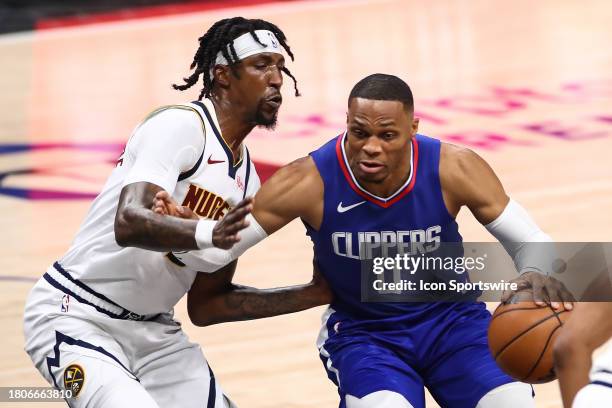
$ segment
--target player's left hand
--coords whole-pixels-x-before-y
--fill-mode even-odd
[[[570,293],[562,282],[550,276],[547,276],[537,272],[525,272],[517,278],[510,281],[518,284],[517,290],[511,291],[504,291],[501,301],[503,303],[508,303],[516,293],[527,289],[531,289],[534,303],[542,307],[549,305],[556,310],[560,309],[563,304],[566,310],[571,310],[575,301],[574,296]]]

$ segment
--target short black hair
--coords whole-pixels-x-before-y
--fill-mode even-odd
[[[190,68],[195,70],[190,76],[183,79],[185,84],[181,85],[173,84],[174,89],[183,91],[194,85],[202,74],[203,87],[198,100],[210,96],[213,85],[212,70],[216,64],[216,55],[220,51],[227,61],[234,75],[238,76],[235,67],[240,62],[233,45],[233,40],[246,33],[250,33],[255,41],[264,46],[256,35],[255,30],[267,30],[273,33],[290,58],[294,61],[294,56],[287,42],[285,34],[274,24],[260,19],[246,19],[241,16],[219,20],[199,39],[199,46],[195,54]],[[295,96],[299,96],[296,80],[287,67],[281,69],[294,81]],[[227,46],[229,43],[229,52]]]
[[[412,91],[406,82],[396,76],[386,74],[376,73],[368,76],[360,80],[353,88],[350,93],[348,101],[349,105],[353,98],[361,98],[374,100],[397,101],[401,101],[408,112],[414,112],[414,103]]]

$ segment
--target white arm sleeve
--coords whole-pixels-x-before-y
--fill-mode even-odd
[[[231,249],[225,250],[213,247],[181,253],[173,253],[177,258],[187,266],[202,272],[213,272],[226,265],[236,259],[248,249],[264,239],[268,236],[265,231],[250,213],[246,218],[250,222],[248,227],[239,232],[240,241],[234,245]]]
[[[532,219],[524,208],[511,198],[504,211],[493,221],[484,227],[502,244],[513,260],[519,273],[534,271],[548,275],[552,273],[554,262],[558,257],[557,252],[550,236],[543,232]],[[549,244],[536,244],[538,243],[551,243]]]
[[[191,169],[197,162],[204,149],[205,139],[201,122],[196,113],[186,108],[167,108],[149,118],[137,128],[126,147],[126,153],[133,164],[123,182],[123,186],[137,182],[147,182],[157,185],[172,195],[180,174]]]

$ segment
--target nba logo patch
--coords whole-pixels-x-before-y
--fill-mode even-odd
[[[267,33],[271,44],[273,48],[278,48],[278,44],[275,37],[272,33],[269,32]]]
[[[85,378],[84,371],[80,365],[73,364],[65,369],[63,378],[64,388],[72,391],[72,398],[77,397],[82,390]]]
[[[65,312],[64,313],[69,311],[69,304],[70,298],[68,294],[66,294],[62,297],[61,312]]]

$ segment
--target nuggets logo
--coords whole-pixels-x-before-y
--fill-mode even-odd
[[[77,397],[82,389],[84,384],[85,377],[84,370],[79,365],[73,364],[65,369],[63,379],[64,385],[64,389],[72,391],[72,397]]]
[[[190,185],[186,196],[182,204],[184,206],[188,207],[199,216],[207,219],[218,220],[223,217],[230,207],[230,205],[219,196],[195,185]]]

